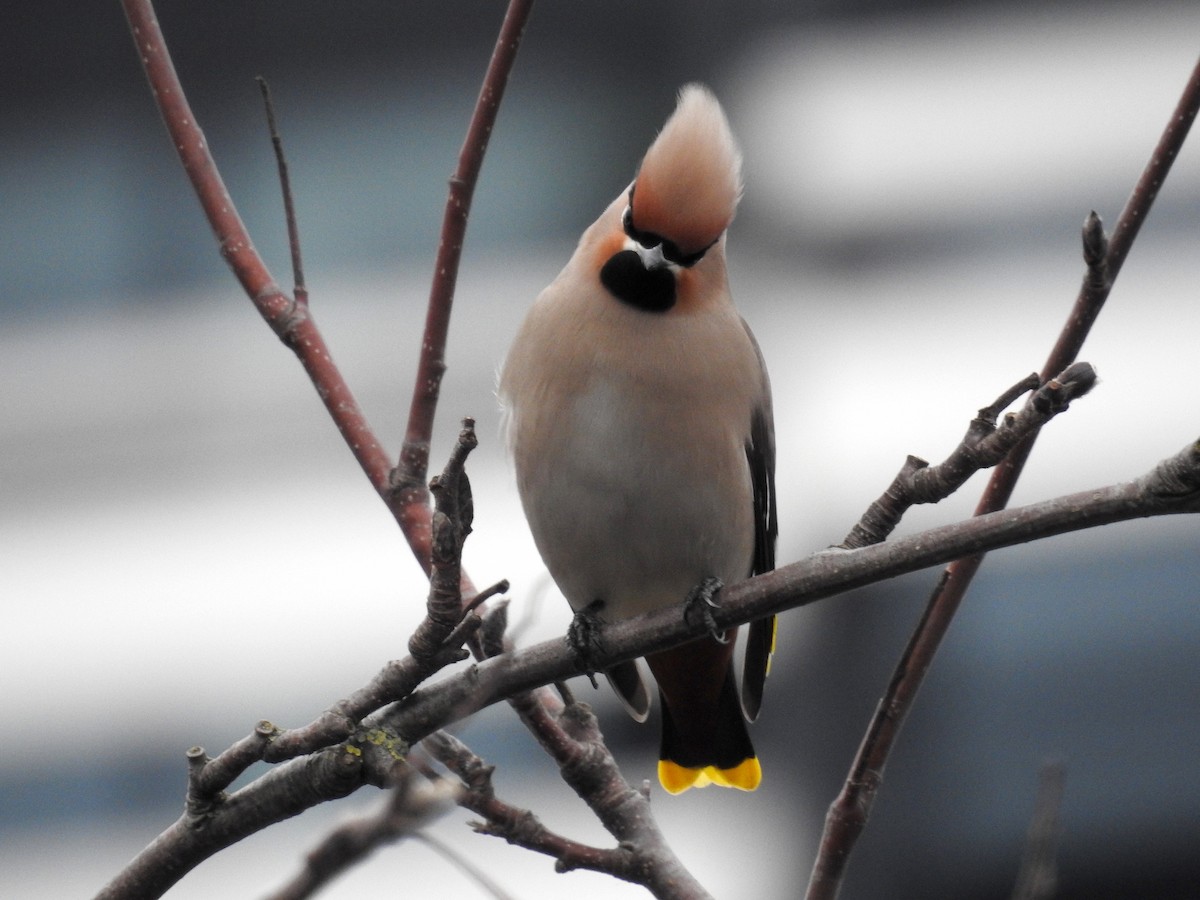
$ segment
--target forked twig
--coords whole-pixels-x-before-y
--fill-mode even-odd
[[[980,409],[960,443],[944,462],[931,467],[922,459],[910,455],[889,488],[873,503],[839,546],[844,549],[855,549],[885,540],[912,505],[939,502],[957,490],[974,472],[999,464],[1015,445],[1069,407],[1071,401],[1087,394],[1096,383],[1096,373],[1089,363],[1074,363],[1056,377],[1042,384],[1037,374],[1029,376],[1008,390],[991,405]],[[1034,391],[1020,412],[1008,415],[999,427],[995,424],[999,414],[1021,394]]]
[[[150,0],[122,0],[133,38],[166,128],[219,244],[221,254],[266,322],[299,358],[330,415],[375,490],[387,500],[391,462],[338,369],[323,338],[306,306],[282,291],[255,248],[229,194],[180,83]]]
[[[604,745],[593,714],[584,703],[570,706],[517,700],[514,704],[523,718],[528,715],[546,719],[536,728],[531,728],[562,768],[564,779],[587,802],[619,844],[614,848],[599,848],[571,840],[550,830],[531,812],[511,805],[496,797],[491,779],[492,769],[459,740],[440,730],[422,742],[429,752],[462,780],[465,789],[459,804],[481,815],[485,821],[474,826],[478,832],[502,837],[509,842],[553,857],[560,873],[583,868],[641,885],[661,900],[701,900],[710,896],[677,859],[649,812],[649,795],[635,790],[625,781]]]
[[[308,309],[290,191],[270,105],[269,116],[283,183],[297,295],[290,298],[279,286],[256,249],[229,194],[180,83],[150,0],[122,0],[127,19],[162,118],[224,256],[243,288],[273,330],[298,356],[341,434],[370,481],[395,516],[413,553],[425,570],[429,570],[431,509],[424,483],[428,467],[430,437],[445,363],[444,352],[458,267],[470,203],[499,106],[533,0],[511,0],[450,187],[423,338],[412,407],[399,466],[395,467],[365,418]]]
[[[957,560],[944,569],[923,615],[902,656],[871,721],[840,794],[831,804],[808,888],[807,900],[830,900],[839,894],[850,852],[867,822],[894,741],[953,617],[983,559],[982,553]],[[1064,369],[1075,360],[1184,141],[1200,107],[1200,66],[1198,62],[1164,131],[1119,218],[1110,239],[1106,240],[1099,218],[1093,211],[1084,223],[1083,242],[1087,270],[1073,308],[1042,371],[1043,381]],[[1005,508],[1038,434],[1036,430],[1024,439],[994,471],[974,512],[979,516]]]

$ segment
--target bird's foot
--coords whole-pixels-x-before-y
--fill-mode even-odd
[[[724,644],[729,640],[724,630],[719,629],[710,611],[719,606],[715,596],[725,587],[720,579],[710,576],[705,578],[690,591],[684,602],[684,619],[690,623],[698,621],[702,623],[710,635],[718,642]]]
[[[604,605],[603,600],[597,599],[575,613],[567,632],[566,639],[568,645],[578,658],[581,670],[587,674],[594,687],[598,687],[595,676],[595,667],[592,662],[594,655],[601,650],[600,634],[602,623],[599,614]]]

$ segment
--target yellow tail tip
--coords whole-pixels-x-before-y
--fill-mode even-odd
[[[678,794],[692,787],[703,788],[711,784],[753,792],[759,785],[762,777],[761,767],[756,757],[749,757],[733,768],[723,769],[713,766],[690,768],[682,766],[670,760],[660,760],[658,766],[658,774],[661,786],[671,794]]]

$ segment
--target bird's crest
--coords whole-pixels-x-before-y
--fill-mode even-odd
[[[681,90],[675,111],[645,155],[632,192],[632,223],[638,232],[654,234],[672,242],[685,254],[701,253],[718,239],[732,221],[741,192],[741,155],[720,104],[707,87],[690,83]]]

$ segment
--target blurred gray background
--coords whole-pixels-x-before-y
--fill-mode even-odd
[[[307,722],[398,654],[421,611],[422,580],[397,531],[328,421],[309,383],[226,271],[153,107],[118,3],[9,4],[0,33],[0,574],[0,893],[7,897],[87,896],[179,814],[189,745],[219,751],[265,717],[290,727]],[[516,637],[526,643],[562,633],[568,621],[526,534],[498,434],[493,377],[525,306],[566,260],[578,235],[628,181],[683,82],[705,80],[723,100],[745,151],[747,193],[728,243],[734,294],[764,347],[776,392],[783,562],[837,542],[910,452],[936,461],[952,448],[975,410],[1042,363],[1078,289],[1080,224],[1093,207],[1111,225],[1167,119],[1200,49],[1200,8],[1193,3],[585,2],[537,7],[492,141],[468,234],[433,456],[444,458],[463,415],[477,416],[483,444],[471,461],[478,515],[466,560],[477,584],[511,578]],[[1198,522],[1137,522],[992,555],[968,598],[902,735],[845,888],[846,898],[1003,898],[1011,892],[1043,759],[1066,760],[1060,898],[1200,897]],[[159,4],[177,66],[233,197],[279,281],[290,282],[281,202],[254,75],[270,79],[294,181],[314,313],[369,417],[390,447],[399,447],[445,190],[503,10],[499,2],[217,2]],[[791,898],[803,889],[822,819],[937,573],[927,572],[787,614],[764,713],[754,730],[766,777],[757,794],[705,791],[653,802],[684,863],[719,897]],[[1183,152],[1084,353],[1104,380],[1042,435],[1016,503],[1135,477],[1197,437],[1196,333],[1200,333],[1200,154],[1193,141]],[[252,838],[196,870],[171,897],[259,896],[281,883],[330,824],[379,800],[365,791]],[[466,722],[460,735],[498,768],[498,790],[573,837],[610,844],[505,708]],[[588,874],[554,875],[551,862],[470,832],[456,812],[435,830],[519,897],[634,897],[633,887]],[[413,843],[381,853],[324,894],[339,898],[388,887],[411,896],[486,896],[427,847]],[[654,730],[628,724],[608,695],[583,684],[630,779],[653,778]],[[910,515],[904,534],[967,514],[983,482],[978,476],[948,503]]]

